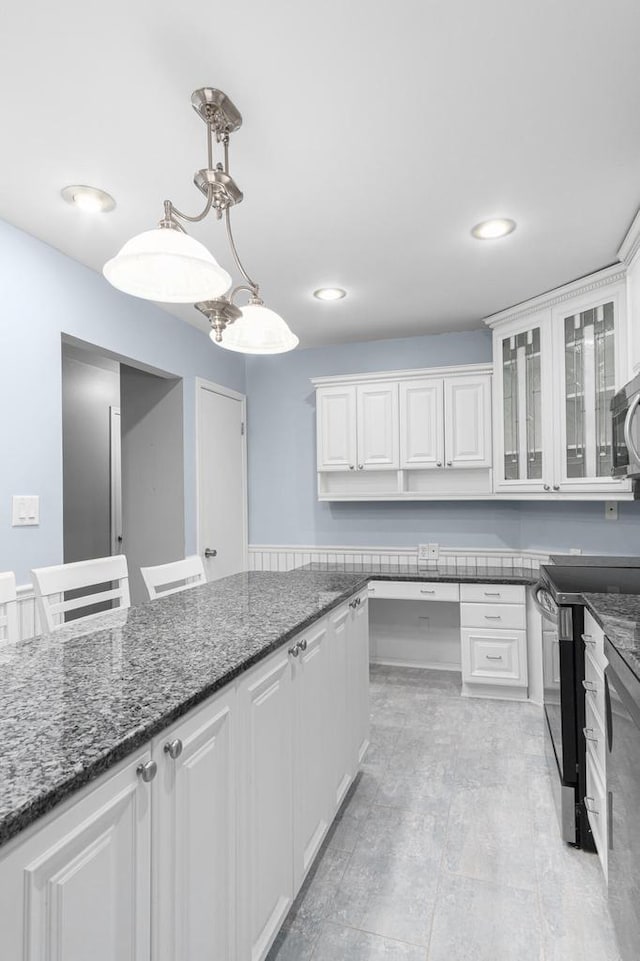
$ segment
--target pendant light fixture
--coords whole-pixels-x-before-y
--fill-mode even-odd
[[[224,93],[212,88],[200,88],[191,95],[192,106],[207,126],[207,166],[195,174],[194,183],[205,196],[205,205],[201,213],[191,216],[179,211],[169,199],[164,202],[164,215],[157,228],[143,232],[125,243],[117,255],[106,263],[103,269],[104,276],[115,287],[134,296],[165,303],[192,303],[210,321],[212,341],[226,348],[245,353],[280,353],[293,349],[299,341],[279,315],[264,306],[258,285],[248,274],[239,257],[231,229],[230,208],[244,199],[242,193],[229,173],[229,135],[240,128],[243,122],[239,111]],[[245,282],[231,289],[232,278],[218,263],[206,247],[187,234],[183,222],[195,223],[204,220],[212,210],[219,221],[224,217],[228,241],[235,264]],[[239,292],[249,293],[249,303],[244,307],[237,306],[234,301]],[[214,141],[223,148],[223,161],[214,164]]]

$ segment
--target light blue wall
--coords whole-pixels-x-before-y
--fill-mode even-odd
[[[586,552],[640,553],[640,504],[621,503],[619,521],[606,521],[603,503],[458,502],[410,503],[318,503],[315,467],[315,400],[310,378],[327,375],[486,362],[491,360],[491,332],[483,330],[301,350],[270,358],[247,358],[250,541],[254,544],[299,544],[414,547],[419,542],[437,542],[443,546],[555,550],[577,547]]]
[[[63,560],[62,493],[61,339],[62,332],[129,358],[184,378],[185,474],[185,523],[187,552],[195,550],[195,376],[200,376],[244,392],[244,358],[216,348],[205,335],[151,304],[118,293],[99,275],[37,240],[0,220],[0,570],[15,570],[19,584],[28,580],[30,567],[57,563]],[[40,494],[41,523],[39,527],[11,528],[11,494]]]

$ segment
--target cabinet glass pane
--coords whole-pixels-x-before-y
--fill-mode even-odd
[[[504,431],[504,476],[506,480],[537,479],[542,477],[541,365],[540,344],[540,328],[536,328],[502,340]]]
[[[564,318],[565,361],[566,463],[566,478],[610,477],[612,464],[612,443],[610,403],[615,391],[615,355],[614,306],[612,302]]]

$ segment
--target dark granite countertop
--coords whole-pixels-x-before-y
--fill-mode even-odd
[[[152,737],[367,583],[362,573],[320,572],[314,574],[294,572],[286,573],[255,572],[240,574],[85,623],[70,624],[56,633],[0,648],[0,845]]]
[[[504,584],[530,585],[536,582],[538,578],[537,572],[520,566],[504,567],[482,565],[473,563],[463,566],[447,565],[419,568],[415,565],[402,565],[343,563],[314,562],[298,569],[308,573],[329,572],[341,572],[351,574],[361,574],[368,579],[401,581],[432,582]]]
[[[640,555],[634,555],[619,556],[609,555],[550,555],[550,562],[557,565],[563,566],[596,567],[640,567]]]
[[[586,604],[604,631],[608,639],[632,672],[640,681],[640,596],[631,594],[599,593],[585,593],[584,597]]]

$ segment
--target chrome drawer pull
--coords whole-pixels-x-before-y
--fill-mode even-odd
[[[587,680],[583,680],[582,683],[584,689],[587,693],[591,693],[593,694],[598,693],[598,687],[591,681]]]
[[[427,594],[435,594],[437,590],[433,589],[420,589],[420,593]]]
[[[485,619],[492,620],[501,620],[503,616],[499,615],[484,615]]]
[[[586,740],[591,741],[597,744],[599,739],[595,736],[592,728],[587,728],[583,728],[583,733]]]
[[[308,645],[307,641],[303,638],[297,645],[302,652],[306,651]]]
[[[501,597],[501,593],[499,592],[486,592],[485,590],[484,595],[486,597]]]
[[[599,812],[595,807],[589,806],[594,804],[595,802],[593,797],[588,796],[584,798],[584,802],[587,812],[599,816]]]
[[[597,645],[596,644],[595,638],[594,640],[591,635],[583,634],[581,636],[584,643],[593,646]]]
[[[490,655],[486,654],[486,659],[493,660],[503,660],[503,656],[501,655]]]

